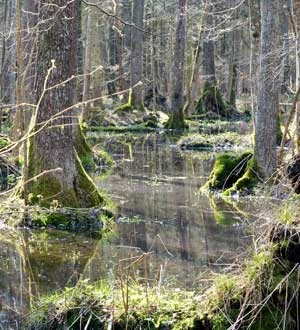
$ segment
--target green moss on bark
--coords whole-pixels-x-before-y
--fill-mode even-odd
[[[209,82],[205,84],[203,92],[198,101],[196,107],[196,112],[203,115],[223,117],[224,118],[228,116],[228,113],[226,105],[220,92],[216,85],[213,84]]]
[[[241,192],[245,190],[251,191],[258,184],[258,180],[255,160],[253,158],[249,160],[248,159],[246,170],[244,173],[229,189],[225,190],[223,194],[226,196],[229,196],[236,193]]]
[[[138,104],[136,104],[136,103],[132,89],[130,89],[129,93],[128,102],[119,106],[117,109],[117,111],[126,112],[130,112],[134,110],[137,110],[142,112],[145,111],[145,108],[143,104],[142,103]]]
[[[167,129],[171,129],[180,130],[188,129],[188,126],[185,121],[183,115],[183,113],[172,113],[169,119],[166,123],[164,127]]]
[[[246,152],[239,156],[228,154],[224,154],[219,156],[216,160],[214,166],[207,182],[204,187],[210,190],[223,189],[230,188],[238,179],[242,177],[246,170],[247,164],[247,160],[252,156],[251,152]]]
[[[29,163],[28,174],[29,181],[26,185],[26,190],[28,193],[28,201],[30,205],[38,205],[49,208],[56,200],[61,207],[74,207],[72,208],[84,207],[82,208],[97,206],[103,204],[103,199],[95,185],[84,169],[79,156],[75,150],[74,152],[76,171],[77,174],[71,187],[65,188],[56,173],[47,172],[40,156],[35,148],[34,143],[30,140],[29,149],[29,156],[31,159]],[[80,152],[85,155],[90,150],[88,145],[78,144]]]
[[[103,199],[99,191],[83,167],[79,157],[77,153],[76,161],[77,177],[75,181],[74,188],[75,191],[79,202],[79,207],[92,207],[94,206],[103,204]]]

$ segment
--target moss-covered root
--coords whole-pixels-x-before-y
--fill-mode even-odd
[[[224,191],[224,196],[230,196],[237,193],[244,192],[251,192],[257,185],[259,181],[255,164],[255,162],[252,157],[252,159],[248,160],[245,172],[244,173],[231,187]]]
[[[213,190],[222,189],[226,189],[232,187],[235,182],[243,176],[246,170],[248,161],[252,156],[252,152],[246,152],[239,156],[228,154],[224,154],[219,156],[216,160],[214,166],[207,182],[203,188],[206,189]]]
[[[169,119],[165,124],[164,126],[166,129],[183,130],[188,129],[188,126],[184,119],[183,113],[179,113],[175,112],[177,113],[172,113]]]
[[[124,112],[130,112],[134,110],[143,111],[145,111],[145,108],[143,104],[142,103],[138,104],[137,103],[135,100],[133,91],[130,89],[128,98],[128,102],[119,106],[117,109],[117,111]]]
[[[204,87],[203,92],[198,101],[195,109],[197,113],[213,117],[221,118],[225,118],[228,117],[228,113],[226,105],[220,92],[216,85],[208,82],[209,83],[206,83]]]
[[[68,187],[69,188],[64,187],[63,182],[58,176],[50,172],[48,173],[44,173],[34,180],[30,182],[27,186],[29,190],[28,201],[30,205],[39,205],[47,208],[52,207],[55,203],[62,207],[66,207],[79,208],[77,207],[85,208],[102,205],[104,201],[97,188],[84,169],[78,156],[76,156],[76,171],[77,173],[73,181],[73,185]]]

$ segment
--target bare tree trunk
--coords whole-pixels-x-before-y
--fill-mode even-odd
[[[143,49],[144,31],[143,33],[144,25],[144,0],[134,0],[132,8],[132,21],[135,25],[131,31],[131,85],[132,87],[139,83],[139,85],[133,88],[131,98],[131,103],[132,107],[138,110],[144,110],[143,97],[143,84],[142,86],[143,78]]]
[[[248,0],[249,14],[249,22],[250,44],[250,62],[249,60],[250,65],[249,69],[250,83],[251,105],[252,112],[253,118],[257,109],[258,79],[259,57],[260,42],[261,38],[260,6],[258,0]]]
[[[300,0],[293,0],[292,3],[292,18],[294,26],[294,31],[295,53],[296,70],[295,83],[295,90],[299,90],[298,89],[300,85],[300,43],[299,39],[300,35]],[[300,151],[300,102],[297,102],[296,109],[296,145],[297,153],[299,153]]]
[[[184,103],[184,75],[185,53],[185,42],[186,20],[187,0],[179,0],[179,11],[176,31],[174,47],[172,78],[171,103],[171,115],[169,120],[166,125],[167,128],[176,129],[181,129],[185,128],[184,115],[183,111]]]
[[[23,51],[22,32],[22,23],[21,8],[21,4],[20,0],[16,0],[15,5],[16,3],[16,13],[15,17],[16,33],[16,54],[17,58],[16,87],[16,112],[13,125],[12,134],[12,140],[17,141],[23,136],[25,129],[25,124],[24,119],[25,119],[23,111],[26,109],[21,104],[25,102],[23,79],[24,69],[24,64],[23,59],[25,55]],[[17,147],[14,151],[16,157],[20,153]]]
[[[0,78],[0,131],[1,133],[2,129],[2,118],[3,108],[2,108],[5,103],[6,99],[5,98],[5,90],[4,90],[6,74],[6,64],[5,66],[6,59],[6,55],[7,51],[6,46],[7,48],[6,41],[6,37],[7,39],[6,32],[7,19],[8,9],[8,0],[5,0],[4,6],[3,6],[2,27],[2,38],[1,43],[2,43],[1,47],[2,49],[1,57]]]
[[[88,5],[87,10],[87,17],[86,36],[84,62],[84,70],[83,91],[83,95],[82,99],[83,103],[82,120],[86,122],[88,121],[90,113],[90,108],[91,106],[89,101],[91,98],[91,82],[92,60],[92,40],[93,18],[93,14],[92,16],[93,7]]]
[[[65,0],[42,0],[39,16],[39,44],[37,60],[37,69],[38,73],[36,81],[36,109],[31,126],[35,134],[30,140],[28,160],[28,178],[24,178],[28,193],[28,201],[33,204],[37,203],[44,206],[49,207],[54,199],[62,206],[75,207],[89,207],[100,204],[102,200],[97,189],[82,167],[77,151],[80,147],[80,143],[78,121],[74,119],[74,111],[72,107],[76,98],[75,94],[76,90],[75,79],[68,80],[74,75],[76,68],[77,29],[76,16],[76,5],[73,1],[66,5]]]
[[[283,52],[284,50],[283,59],[283,68],[282,81],[281,94],[284,94],[289,95],[290,93],[290,56],[289,25],[289,12],[292,8],[289,8],[289,0],[284,0],[284,4],[287,8],[283,9],[280,16],[281,20],[281,25],[283,37]]]
[[[215,41],[213,40],[214,26],[214,11],[213,13],[214,5],[214,0],[209,0],[207,7],[206,21],[204,34],[203,47],[203,59],[202,63],[203,73],[203,79],[204,85],[203,90],[196,107],[196,111],[200,114],[208,116],[219,117],[227,117],[227,112],[226,107],[221,94],[217,85],[215,62]]]
[[[278,71],[279,60],[281,53],[281,49],[280,45],[281,39],[281,32],[279,19],[280,7],[279,0],[261,0],[261,44],[259,84],[258,107],[255,117],[255,137],[254,160],[259,175],[264,179],[270,178],[275,173],[277,162],[276,148],[277,140],[277,129],[279,105],[279,95],[280,83]]]
[[[240,50],[241,36],[241,32],[239,27],[235,27],[233,31],[232,31],[230,35],[229,58],[229,73],[228,82],[227,95],[227,99],[232,107],[236,109],[236,101],[238,82],[238,74],[239,66]],[[237,9],[235,11],[235,20],[239,17],[241,11]],[[235,1],[230,4],[235,5]]]
[[[202,51],[202,45],[204,28],[203,27],[205,19],[206,13],[206,2],[205,5],[202,7],[200,23],[200,27],[198,40],[197,47],[195,51],[195,56],[194,56],[192,72],[190,83],[187,92],[187,100],[184,111],[187,116],[190,116],[194,110],[195,106],[195,101],[196,101],[199,88],[200,72],[202,59],[200,55],[201,55]]]

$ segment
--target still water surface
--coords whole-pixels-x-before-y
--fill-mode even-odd
[[[232,262],[243,254],[251,244],[251,238],[247,229],[247,222],[252,218],[245,213],[237,212],[236,208],[218,199],[212,199],[197,193],[204,182],[212,166],[215,155],[211,153],[181,151],[175,146],[176,139],[157,134],[138,136],[107,136],[103,135],[91,135],[91,140],[96,146],[100,144],[110,151],[116,163],[116,167],[109,176],[104,178],[96,177],[96,181],[101,189],[105,189],[119,208],[117,221],[114,234],[101,240],[94,239],[81,235],[52,230],[39,232],[26,230],[18,231],[0,231],[0,329],[20,329],[19,321],[29,308],[33,298],[65,287],[74,285],[79,278],[88,278],[94,280],[101,278],[114,283],[122,272],[128,272],[131,277],[137,280],[143,279],[155,284],[168,285],[175,288],[193,289],[198,287],[207,273],[214,271],[223,271]],[[239,209],[243,209],[243,203],[239,203]]]

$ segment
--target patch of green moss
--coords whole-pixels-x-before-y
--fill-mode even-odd
[[[223,189],[230,188],[237,180],[243,176],[247,167],[247,162],[251,156],[251,152],[244,152],[241,156],[237,156],[232,154],[224,154],[219,156],[216,160],[214,166],[207,182],[204,187],[210,190]]]
[[[43,207],[50,207],[52,201],[60,199],[62,191],[62,187],[58,179],[54,177],[51,173],[47,173],[34,180],[30,182],[30,192],[28,196],[28,201],[30,205],[38,204]],[[72,198],[71,203],[72,206],[76,207],[76,199]],[[69,196],[67,199],[69,200]]]
[[[100,162],[104,163],[104,166],[110,169],[114,167],[115,166],[115,162],[111,156],[110,157],[109,153],[102,149],[97,152],[97,157],[102,161]]]
[[[188,129],[188,126],[184,119],[183,112],[175,112],[177,113],[172,113],[167,122],[166,122],[164,127],[167,129],[182,130]]]
[[[117,109],[117,111],[124,112],[132,112],[133,110],[137,110],[143,112],[141,111],[145,111],[144,105],[142,104],[136,104],[133,91],[130,89],[128,98],[128,102],[119,106]]]
[[[90,171],[95,171],[97,167],[96,163],[95,163],[93,155],[93,151],[87,142],[85,136],[84,136],[81,128],[78,128],[78,129],[75,136],[75,143],[74,143],[76,150],[77,153],[85,170]]]
[[[96,170],[97,168],[96,164],[95,163],[94,159],[92,155],[85,155],[80,158],[82,165],[86,171],[91,172]]]
[[[254,159],[250,159],[247,163],[246,169],[244,173],[231,187],[224,191],[224,196],[230,196],[235,193],[244,191],[245,190],[250,191],[257,186],[258,182],[257,171],[255,170],[256,168]]]
[[[94,183],[86,172],[82,165],[78,155],[76,155],[76,167],[78,175],[77,176],[74,186],[76,193],[79,206],[80,207],[91,207],[95,206],[100,205],[103,203],[103,199]]]
[[[9,142],[8,138],[1,137],[0,140],[0,149],[5,148],[7,145],[8,147]]]
[[[68,227],[69,223],[70,225],[70,220],[65,214],[61,213],[52,213],[48,214],[41,214],[37,216],[34,217],[33,221],[34,225],[38,226],[42,226],[46,227],[50,226],[57,227],[61,226]]]

